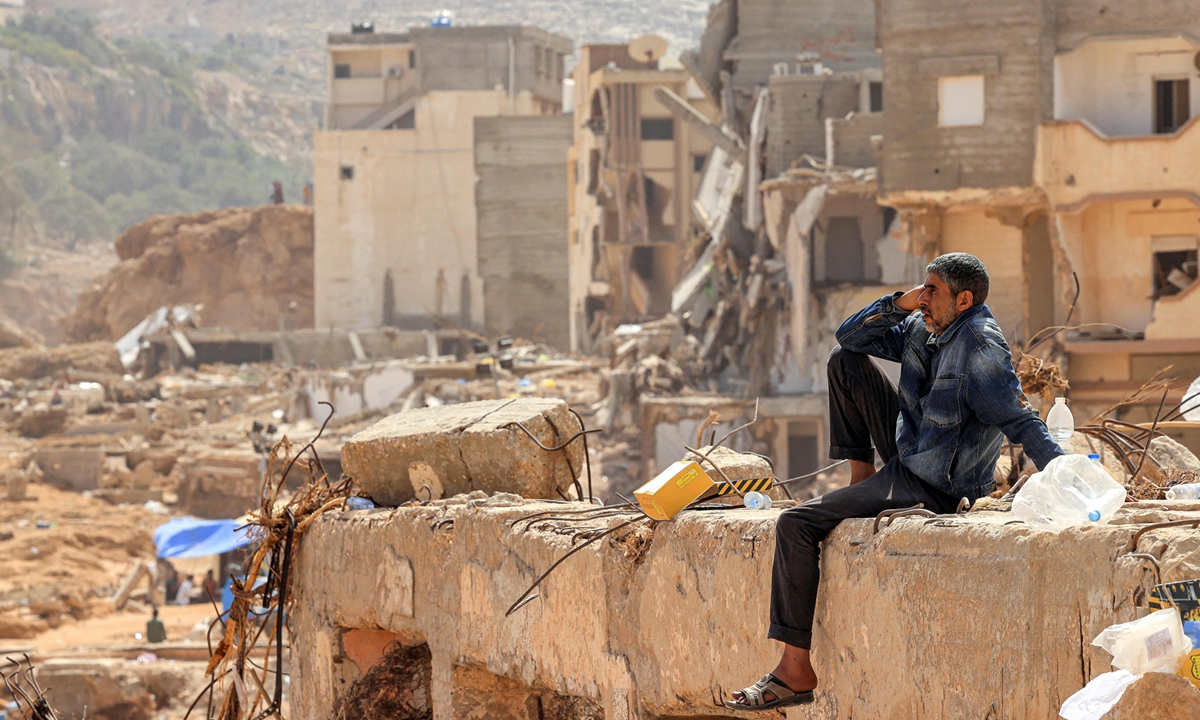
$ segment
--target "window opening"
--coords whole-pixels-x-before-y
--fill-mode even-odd
[[[669,141],[674,139],[674,118],[643,118],[641,121],[641,139],[645,141],[665,140]]]
[[[1182,236],[1178,237],[1152,237],[1153,286],[1155,298],[1175,295],[1187,289],[1198,279],[1198,250],[1200,246],[1196,236]]]
[[[334,77],[340,79],[351,78],[351,66],[348,64],[336,64],[334,70]]]
[[[883,112],[883,83],[879,81],[871,81],[869,84],[869,111],[873,113]]]
[[[857,217],[834,217],[829,219],[825,241],[825,279],[830,282],[861,281],[865,279],[864,270],[864,252],[859,223]]]
[[[630,261],[632,269],[638,273],[643,279],[649,281],[654,279],[655,275],[655,255],[654,248],[647,246],[638,246],[633,248]]]
[[[1173,133],[1188,121],[1190,114],[1189,81],[1185,79],[1155,80],[1155,133]]]

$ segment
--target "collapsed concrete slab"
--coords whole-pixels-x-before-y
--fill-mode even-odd
[[[40,686],[54,688],[49,700],[60,718],[94,718],[98,720],[148,720],[170,705],[181,702],[202,685],[204,662],[181,663],[155,660],[149,663],[140,663],[117,659],[101,659],[51,658],[39,664],[37,674]]]
[[[562,399],[524,398],[507,400],[480,401],[449,406],[420,408],[392,415],[352,437],[342,448],[342,469],[379,505],[394,506],[418,496],[422,499],[437,498],[474,491],[509,492],[532,498],[555,498],[584,473],[583,442],[576,441],[553,453],[543,449],[516,425],[521,425],[545,447],[558,447],[583,429]]]
[[[779,511],[717,510],[684,513],[676,521],[629,529],[586,547],[560,566],[539,588],[539,597],[506,618],[505,611],[544,570],[578,543],[559,532],[560,521],[513,524],[538,510],[561,516],[565,507],[500,496],[469,501],[457,497],[430,506],[342,513],[321,518],[307,531],[295,565],[294,711],[300,717],[324,718],[382,654],[363,646],[429,646],[429,695],[438,718],[472,718],[470,698],[483,686],[504,686],[505,708],[490,708],[491,717],[538,718],[526,708],[548,705],[547,697],[580,699],[610,720],[741,717],[715,705],[713,699],[760,678],[778,659],[778,644],[765,639],[775,520]],[[832,534],[825,550],[813,654],[822,680],[816,705],[788,711],[788,718],[1055,718],[1062,702],[1092,678],[1111,669],[1109,655],[1089,643],[1105,626],[1133,619],[1155,579],[1153,565],[1129,556],[1137,530],[1160,520],[1200,517],[1200,504],[1145,502],[1126,506],[1113,525],[1053,534],[1011,524],[1008,512],[984,510],[957,516],[902,518],[874,533],[873,520],[846,521]],[[1135,549],[1162,555],[1167,581],[1180,579],[1197,568],[1168,559],[1190,551],[1194,530],[1170,528],[1149,531]],[[600,530],[620,520],[597,521]]]

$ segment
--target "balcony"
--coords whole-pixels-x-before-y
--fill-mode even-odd
[[[1192,188],[1200,187],[1200,164],[1195,161],[1200,155],[1200,116],[1196,116],[1173,134],[1108,137],[1085,120],[1056,121],[1041,125],[1038,134],[1036,181],[1045,191],[1052,206],[1058,211],[1071,212],[1079,210],[1093,200],[1167,196],[1188,197],[1200,205],[1200,198]]]

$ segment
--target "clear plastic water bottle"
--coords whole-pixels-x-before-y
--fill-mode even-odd
[[[1166,498],[1169,500],[1193,500],[1200,499],[1200,483],[1180,484],[1166,490]]]
[[[376,507],[372,501],[366,498],[356,496],[348,498],[346,502],[347,507],[353,510],[363,510],[372,509]]]
[[[743,498],[744,506],[749,509],[754,510],[769,510],[772,506],[772,501],[770,497],[762,493],[756,491],[752,491],[745,494]]]
[[[1074,419],[1064,397],[1058,397],[1048,414],[1046,424],[1050,435],[1065,451],[1069,452],[1069,443],[1074,433]]]

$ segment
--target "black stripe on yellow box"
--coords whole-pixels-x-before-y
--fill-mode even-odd
[[[735,488],[741,495],[752,491],[763,492],[773,487],[773,478],[768,477],[766,478],[760,478],[735,481],[731,484],[727,482],[717,482],[718,496],[731,494],[735,492]]]

